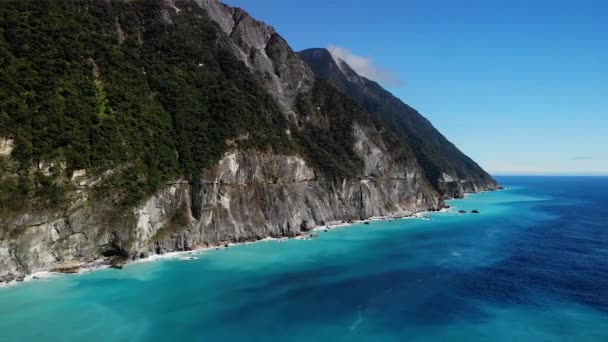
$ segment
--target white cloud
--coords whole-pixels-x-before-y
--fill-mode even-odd
[[[375,65],[372,59],[354,54],[353,52],[341,46],[329,45],[328,50],[334,58],[338,58],[344,61],[356,72],[361,76],[384,84],[391,87],[400,87],[403,83],[394,72],[387,69],[381,68]]]

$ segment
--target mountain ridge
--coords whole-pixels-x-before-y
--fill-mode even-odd
[[[297,52],[300,56],[311,68],[317,76],[328,81],[397,133],[401,139],[412,145],[416,150],[416,154],[424,168],[426,174],[436,189],[444,193],[449,197],[460,197],[465,192],[474,190],[476,186],[481,186],[485,183],[496,183],[489,174],[444,137],[430,122],[417,111],[383,88],[376,82],[359,75],[344,61],[334,56],[327,49],[313,48]],[[460,181],[472,181],[472,184],[463,186]]]

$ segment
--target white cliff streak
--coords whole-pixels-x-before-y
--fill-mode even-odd
[[[0,156],[7,156],[11,154],[14,148],[14,140],[0,137]]]

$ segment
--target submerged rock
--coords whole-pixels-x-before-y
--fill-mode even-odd
[[[476,214],[480,212],[477,210],[473,210],[470,212]]]
[[[457,212],[462,213],[468,213],[464,210],[460,210]]]

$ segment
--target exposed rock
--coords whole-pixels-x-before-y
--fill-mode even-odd
[[[38,164],[38,171],[42,173],[42,174],[46,176],[50,176],[53,172],[55,169],[55,163],[49,162],[40,161]]]
[[[15,140],[6,138],[0,137],[0,156],[9,156],[12,152],[14,148],[14,141]]]
[[[480,212],[477,210],[473,210],[470,212],[476,214]]]
[[[80,272],[80,266],[67,266],[65,267],[60,267],[51,269],[51,272],[62,273],[68,274],[72,274]]]
[[[275,97],[285,113],[295,121],[297,115],[295,111],[296,100],[301,93],[307,92],[311,89],[314,82],[314,75],[308,67],[295,53],[283,38],[270,26],[253,18],[243,9],[230,7],[216,0],[195,0],[199,5],[207,11],[212,20],[216,21],[223,31],[231,37],[236,55],[259,77],[268,92]]]
[[[305,232],[311,229],[311,228],[313,228],[308,226],[308,222],[307,220],[303,220],[300,226],[300,230],[304,232]]]
[[[8,273],[4,274],[0,274],[0,283],[6,283],[14,281],[16,279],[16,275],[12,273]]]
[[[73,181],[86,177],[86,173],[87,174],[85,169],[79,169],[73,171],[71,179]]]
[[[126,257],[122,256],[116,256],[112,258],[110,262],[110,267],[116,269],[122,269],[124,265],[125,265],[127,261]]]

